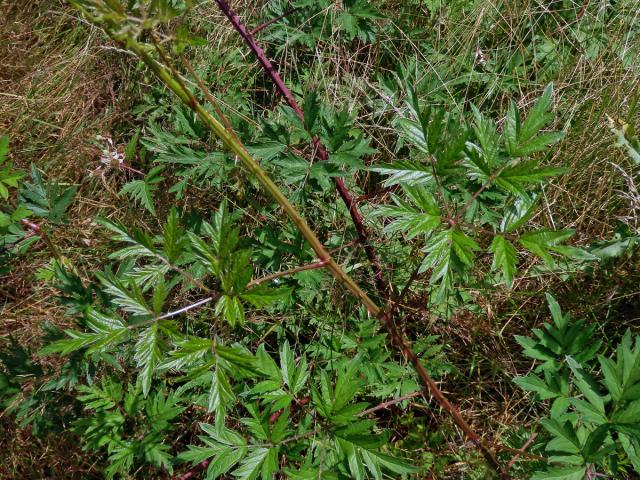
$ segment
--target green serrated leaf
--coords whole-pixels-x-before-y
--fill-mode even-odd
[[[475,241],[460,230],[456,229],[449,229],[441,232],[431,238],[427,241],[425,251],[427,255],[421,265],[419,271],[423,272],[429,269],[432,270],[430,281],[435,283],[439,281],[441,285],[441,292],[446,292],[451,286],[455,272],[464,273],[467,269],[473,265],[473,261],[476,251],[480,248]]]
[[[566,229],[557,231],[549,230],[540,230],[523,234],[520,238],[520,242],[522,246],[545,261],[549,265],[554,265],[554,260],[550,253],[558,251],[554,247],[571,237],[576,232],[572,229]]]
[[[140,290],[135,284],[126,285],[119,279],[113,276],[108,276],[98,273],[98,277],[104,287],[104,291],[113,297],[113,301],[122,309],[132,314],[144,316],[152,316],[154,311],[149,307]]]
[[[427,164],[422,164],[415,161],[395,161],[390,164],[384,164],[370,167],[369,170],[389,177],[382,184],[387,187],[399,184],[412,186],[417,185],[428,185],[433,183],[433,170],[431,166]]]
[[[258,308],[266,307],[275,303],[287,301],[291,295],[291,289],[282,287],[278,288],[269,287],[265,284],[260,284],[240,294],[240,298],[250,303],[254,306]]]
[[[419,235],[430,235],[435,228],[440,224],[441,219],[439,209],[431,194],[421,187],[403,187],[409,198],[418,208],[415,207],[408,202],[393,194],[392,199],[395,205],[391,206],[383,206],[372,213],[377,216],[385,216],[394,219],[384,227],[385,233],[395,233],[399,231],[406,233],[409,240]]]
[[[133,136],[127,144],[124,151],[126,162],[130,162],[134,160],[136,155],[136,152],[140,135],[140,129],[137,129]]]
[[[567,355],[566,360],[567,364],[573,373],[576,385],[580,391],[590,403],[596,407],[603,415],[605,411],[604,404],[604,399],[597,390],[597,385],[591,377],[582,367],[582,366],[571,357]]]
[[[537,161],[530,161],[528,162],[521,162],[516,165],[502,169],[499,174],[495,177],[495,184],[510,193],[520,196],[526,196],[528,188],[530,184],[538,184],[547,181],[550,177],[559,175],[566,172],[566,169],[558,167],[537,167]]]
[[[515,248],[503,235],[496,235],[493,240],[489,249],[494,255],[492,266],[492,270],[500,270],[503,278],[507,287],[511,288],[514,276],[517,270],[516,266],[517,262],[517,253]]]
[[[588,461],[593,459],[593,458],[602,447],[607,436],[608,435],[610,426],[608,424],[604,424],[597,427],[594,431],[590,432],[583,446],[582,451],[584,458]]]
[[[65,215],[66,211],[73,201],[76,193],[76,186],[71,186],[64,189],[61,184],[54,182],[45,182],[36,167],[32,164],[31,175],[31,182],[24,182],[19,193],[21,202],[35,215],[49,220],[54,223],[61,223]]]
[[[553,99],[553,92],[554,88],[551,82],[545,89],[542,96],[537,101],[531,109],[524,122],[522,122],[521,128],[519,134],[519,143],[523,143],[528,141],[536,135],[542,127],[544,127],[554,117],[549,112],[551,108]]]
[[[231,473],[233,476],[241,480],[255,480],[260,475],[263,465],[271,449],[259,447],[251,450],[249,454],[243,459],[239,467]]]
[[[548,386],[542,379],[535,375],[531,374],[526,376],[514,378],[514,382],[520,387],[525,390],[534,392],[540,395],[541,400],[545,400],[558,397],[559,393]]]
[[[586,467],[579,465],[575,466],[551,467],[543,472],[536,472],[531,478],[531,480],[583,480],[586,473]]]
[[[508,233],[515,231],[530,219],[534,212],[537,198],[535,195],[528,195],[524,196],[517,196],[510,205],[508,205],[500,226],[501,231]]]
[[[158,324],[155,323],[141,332],[136,343],[134,358],[140,371],[138,377],[141,384],[143,395],[146,398],[150,390],[153,377],[156,367],[162,360],[161,340],[160,340]]]
[[[318,96],[316,91],[312,89],[305,97],[303,106],[304,120],[304,127],[308,132],[312,132],[316,122],[318,115],[319,111]]]
[[[221,409],[224,411],[229,403],[234,397],[233,391],[230,384],[227,376],[223,369],[218,366],[213,373],[208,402],[208,411],[212,412],[216,412]]]
[[[616,412],[612,420],[617,423],[640,424],[640,399],[631,402],[623,409]]]
[[[158,188],[157,184],[163,181],[164,177],[158,176],[164,167],[155,167],[150,170],[144,180],[133,180],[124,185],[118,194],[127,194],[137,204],[141,205],[148,210],[151,214],[155,216],[156,212],[153,201],[153,193]]]
[[[173,264],[183,252],[186,242],[183,229],[180,227],[178,214],[175,208],[172,208],[167,217],[163,232],[163,242],[164,252],[168,261]]]
[[[234,296],[222,295],[216,304],[215,309],[216,315],[222,315],[225,319],[232,327],[238,324],[243,325],[245,319],[244,312],[244,308],[241,303],[239,297]]]
[[[473,156],[467,157],[467,162],[476,170],[476,174],[472,178],[488,177],[493,169],[498,163],[499,157],[500,137],[497,132],[495,122],[482,114],[476,107],[472,105],[472,109],[474,117],[474,123],[473,128],[478,144],[469,143],[468,146],[479,153],[480,158]],[[477,162],[481,159],[481,163]]]
[[[207,469],[207,480],[216,479],[225,474],[234,466],[240,462],[244,458],[247,453],[246,447],[239,448],[223,448],[218,451],[215,460],[210,463]]]

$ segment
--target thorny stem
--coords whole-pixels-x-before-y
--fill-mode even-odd
[[[437,172],[436,164],[436,160],[433,155],[429,155],[429,163],[432,170],[432,174],[436,184],[442,200],[444,207],[446,213],[448,218],[451,218],[451,210],[445,194],[445,190],[443,186],[439,176]]]
[[[358,196],[355,200],[356,203],[360,203],[369,200],[382,196],[386,195],[386,194],[395,192],[399,188],[398,184],[393,186],[384,188],[382,190],[369,194],[365,194]]]
[[[511,469],[511,468],[517,461],[522,454],[526,454],[526,450],[533,442],[537,436],[537,433],[533,433],[530,437],[520,449],[519,448],[520,452],[513,457],[509,462],[507,466],[507,469]]]
[[[392,314],[394,309],[393,304],[390,308],[390,314],[383,313],[377,306],[375,314],[367,305],[368,310],[379,319],[387,329],[394,344],[413,365],[427,390],[424,394],[428,397],[430,392],[439,405],[449,413],[464,432],[479,448],[488,462],[499,474],[503,478],[509,478],[508,474],[501,466],[492,452],[466,422],[462,417],[459,412],[445,397],[420,363],[418,358],[406,342],[394,322]],[[264,70],[271,78],[278,90],[297,115],[304,121],[304,114],[290,91],[271,62],[237,15],[230,7],[225,0],[214,0],[218,6],[258,59]],[[358,235],[358,239],[363,246],[371,264],[374,273],[376,288],[383,299],[389,298],[389,290],[372,245],[369,242],[368,233],[354,200],[348,192],[344,183],[341,178],[335,178],[336,187],[341,197],[347,206]],[[313,136],[312,141],[321,159],[326,161],[329,156],[327,151],[317,137]]]
[[[497,472],[502,479],[510,479],[509,475],[498,461],[494,453],[489,447],[464,419],[457,408],[451,404],[432,378],[430,377],[416,353],[411,348],[407,343],[390,316],[383,314],[377,316],[378,318],[388,331],[392,342],[403,354],[415,369],[422,383],[424,394],[426,398],[433,397],[441,408],[445,410],[453,419],[456,424],[464,433],[477,447],[491,467]]]
[[[185,278],[188,282],[204,291],[208,293],[213,293],[214,291],[210,288],[206,286],[203,282],[197,279],[189,272],[174,264],[170,262],[165,258],[162,255],[156,254],[156,257],[168,267],[173,270],[177,272]]]
[[[141,171],[130,166],[123,162],[119,162],[117,166],[118,169],[123,169],[137,174],[144,177],[145,173]]]
[[[492,174],[489,178],[472,196],[461,208],[456,214],[455,218],[451,219],[452,226],[458,224],[466,211],[480,195],[484,190],[492,185],[495,180],[502,172],[507,166],[504,166]]]
[[[423,256],[413,271],[407,282],[399,294],[394,299],[389,301],[388,310],[388,315],[393,317],[396,309],[398,305],[402,304],[408,293],[413,283],[417,278],[420,272],[420,269],[424,260],[424,256]]]
[[[452,225],[457,225],[466,211],[473,203],[486,188],[489,187],[492,182],[491,178],[481,186],[463,206],[456,214],[455,218],[452,219]]]
[[[222,142],[225,146],[234,153],[243,164],[257,179],[278,204],[282,207],[301,233],[307,240],[321,261],[326,262],[327,269],[356,296],[373,315],[379,315],[381,310],[356,283],[352,278],[347,275],[331,256],[300,214],[257,162],[237,139],[200,104],[191,91],[183,87],[175,80],[170,72],[156,63],[147,51],[137,41],[131,40],[127,44],[167,86],[188,105]]]
[[[270,444],[256,445],[256,447],[266,447],[270,448],[274,447],[278,445],[283,445],[303,439],[311,437],[317,435],[320,431],[320,429],[314,429],[314,430],[300,434],[284,439],[281,441],[274,444]]]
[[[479,449],[489,464],[499,475],[502,479],[510,479],[509,475],[503,468],[492,451],[464,419],[456,407],[452,405],[429,375],[417,355],[411,348],[389,315],[382,310],[340,266],[332,257],[301,215],[254,158],[249,154],[244,145],[204,108],[189,89],[178,79],[172,66],[162,67],[151,55],[148,48],[126,34],[118,33],[113,27],[113,23],[106,24],[102,21],[102,26],[111,37],[124,44],[144,62],[168,88],[176,94],[186,105],[190,107],[210,130],[220,139],[224,146],[233,152],[249,172],[253,174],[266,191],[283,209],[299,231],[305,238],[320,260],[326,263],[326,267],[335,279],[345,287],[387,330],[392,343],[406,358],[416,371],[422,383],[425,398],[432,396],[440,406],[451,415],[455,422],[464,433]],[[101,24],[97,19],[93,18],[87,10],[79,6],[82,11],[96,23]],[[350,211],[356,211],[353,200],[348,196],[351,206]],[[382,290],[387,290],[381,275],[380,280]],[[221,0],[215,0],[219,4],[227,5]]]
[[[522,449],[517,449],[501,445],[496,449],[503,451],[509,452],[515,454],[516,461],[518,457],[521,456],[528,459],[532,461],[536,461],[548,463],[558,463],[558,461],[551,460],[551,461],[547,458],[539,455],[533,454],[527,452]]]
[[[201,462],[184,474],[180,476],[174,478],[174,480],[189,480],[195,477],[200,471],[204,470],[208,467],[211,462],[210,458]]]
[[[225,0],[215,0],[216,3],[251,50],[255,54],[263,69],[273,81],[277,89],[288,104],[293,109],[300,119],[304,120],[304,113],[277,71],[262,49],[256,42],[251,33],[241,21],[237,15],[230,7]],[[373,270],[376,287],[380,295],[384,298],[388,297],[389,286],[386,282],[374,249],[370,242],[369,235],[362,216],[357,207],[356,202],[348,191],[344,182],[341,178],[335,176],[333,180],[340,196],[347,207],[356,231],[359,241],[363,247]],[[319,139],[308,132],[312,137],[313,146],[319,158],[324,161],[328,160],[329,153]]]

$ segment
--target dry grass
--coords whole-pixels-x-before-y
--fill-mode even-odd
[[[0,441],[0,480],[11,480],[19,478],[27,480],[56,480],[60,479],[79,480],[99,479],[104,477],[97,466],[97,460],[88,456],[78,448],[78,439],[70,435],[60,435],[55,438],[39,438],[31,435],[29,429],[22,430],[17,428],[8,418],[0,418],[0,430],[4,433]]]
[[[96,134],[107,134],[123,120],[115,93],[122,78],[125,65],[120,57],[105,51],[98,31],[82,24],[61,1],[42,0],[11,5],[0,21],[0,61],[4,65],[0,81],[0,127],[11,138],[11,156],[16,165],[26,170],[31,164],[60,181],[81,186],[70,216],[70,223],[54,231],[52,240],[69,256],[82,256],[82,247],[93,246],[95,226],[91,223],[97,212],[114,208],[108,190],[94,181],[87,181],[91,172],[98,165],[99,151],[94,144]],[[11,277],[4,279],[0,292],[4,296],[0,313],[10,319],[2,324],[2,331],[20,335],[33,324],[34,336],[41,322],[37,318],[59,317],[51,301],[51,292],[43,291],[33,277],[36,270],[44,265],[48,256],[36,254],[30,261],[15,268]],[[37,245],[36,251],[42,250],[45,246]],[[20,318],[19,322],[12,322],[11,318]]]

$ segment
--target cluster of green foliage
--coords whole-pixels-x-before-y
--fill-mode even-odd
[[[41,219],[53,225],[64,223],[65,215],[75,196],[77,189],[73,186],[64,186],[54,181],[45,182],[38,170],[33,166],[31,170],[31,182],[21,182],[26,173],[13,168],[12,162],[8,160],[9,146],[9,137],[5,136],[0,139],[0,165],[2,169],[0,173],[0,197],[4,201],[0,207],[0,274],[9,272],[11,258],[26,253],[30,246],[39,241],[46,233],[36,224],[31,223],[30,219]],[[10,195],[10,190],[19,190],[16,201]],[[26,233],[30,229],[30,234]]]
[[[73,429],[85,448],[102,458],[106,478],[128,478],[202,466],[208,480],[230,475],[241,480],[265,479],[422,478],[435,470],[446,473],[446,466],[416,453],[426,443],[410,411],[398,428],[376,414],[378,404],[418,392],[422,386],[410,366],[389,347],[388,333],[318,267],[272,278],[268,275],[317,260],[295,224],[279,222],[282,213],[194,113],[147,76],[145,96],[134,110],[138,128],[127,132],[124,161],[147,173],[121,184],[118,195],[136,207],[120,218],[97,218],[109,249],[88,272],[59,255],[46,233],[64,224],[77,187],[46,180],[34,165],[29,180],[9,162],[7,136],[0,143],[0,273],[41,239],[53,251],[46,281],[55,287],[73,327],[63,330],[47,324],[43,347],[35,355],[11,339],[0,355],[0,405],[36,434]],[[307,58],[319,44],[331,44],[340,49],[370,48],[383,32],[421,36],[419,23],[388,22],[383,2],[269,1],[261,20],[281,19],[263,33],[274,56],[290,50],[300,55],[303,73],[293,78],[303,106],[304,122],[288,107],[272,108],[271,100],[245,93],[258,75],[236,51],[199,50],[203,42],[187,28],[194,1],[153,0],[132,2],[86,0],[75,2],[106,20],[119,19],[121,30],[153,51],[152,30],[164,34],[172,54],[189,56],[205,84],[221,83],[211,64],[223,65],[227,89],[215,93],[221,107],[202,102],[215,115],[220,107],[236,135],[309,220],[328,248],[340,249],[355,236],[343,205],[335,203],[332,178],[342,177],[356,193],[390,191],[387,202],[362,209],[383,248],[379,253],[396,294],[421,275],[429,286],[418,288],[423,308],[446,322],[460,308],[475,309],[471,289],[510,291],[526,266],[528,273],[564,274],[628,252],[637,241],[637,232],[583,248],[567,244],[575,230],[544,227],[538,219],[547,182],[567,171],[549,155],[566,134],[555,129],[553,78],[575,52],[545,30],[579,12],[559,7],[530,20],[538,32],[517,55],[494,55],[480,65],[453,55],[435,76],[416,60],[399,66],[392,49],[381,47],[382,70],[375,83],[382,100],[336,109],[308,79],[316,68]],[[520,388],[534,393],[543,417],[533,459],[523,456],[517,471],[534,479],[576,480],[601,475],[640,475],[640,339],[627,332],[616,349],[593,340],[597,325],[571,321],[549,295],[553,323],[532,331],[536,338],[516,337],[525,354],[539,362],[533,373],[513,380]],[[446,341],[421,329],[411,332],[412,347],[431,376],[464,382],[466,378],[448,359]],[[596,56],[606,44],[606,8],[592,21],[568,27],[575,47]],[[381,145],[362,128],[357,110],[370,110],[389,137],[390,155],[380,155]],[[370,281],[365,257],[356,251],[342,259],[346,270],[364,285]],[[432,16],[463,17],[467,2],[429,2],[423,6]],[[617,141],[637,166],[639,145],[632,130],[616,131]],[[504,108],[466,102],[469,87],[480,96],[511,98]],[[525,109],[515,104],[522,85],[534,85],[539,97]],[[329,161],[313,159],[313,136],[327,148]],[[616,43],[610,50],[625,64],[632,52]],[[619,2],[616,21],[629,22],[627,2]],[[33,359],[59,357],[59,368]],[[492,473],[478,465],[473,475],[484,479]],[[400,9],[415,9],[418,2],[404,2]],[[487,52],[500,39],[487,38]],[[404,428],[403,441],[391,438]]]
[[[594,339],[596,327],[583,321],[571,322],[569,314],[562,314],[560,307],[552,296],[546,295],[554,323],[545,323],[543,328],[532,331],[537,338],[515,337],[523,347],[525,354],[539,362],[532,374],[516,378],[515,382],[523,389],[534,392],[539,401],[552,400],[548,417],[540,419],[540,423],[549,434],[544,448],[551,462],[557,465],[535,474],[532,478],[538,480],[553,478],[579,480],[602,472],[615,477],[623,473],[639,472],[640,466],[640,337],[633,338],[628,330],[610,357],[596,354],[602,350],[602,342]]]
[[[431,271],[430,283],[440,285],[436,297],[442,301],[457,281],[469,282],[469,274],[478,251],[487,250],[493,254],[492,270],[497,271],[501,280],[510,288],[517,273],[518,253],[514,245],[516,241],[526,250],[553,266],[553,254],[568,255],[579,253],[577,249],[561,244],[573,234],[571,230],[531,230],[519,233],[536,211],[537,187],[553,176],[562,173],[561,167],[539,167],[539,159],[532,159],[530,155],[545,150],[563,137],[559,132],[539,133],[551,119],[552,86],[550,84],[523,122],[513,103],[507,114],[504,131],[499,133],[494,122],[474,107],[472,128],[468,128],[443,111],[422,106],[414,89],[407,85],[410,117],[398,120],[405,142],[415,147],[419,159],[429,158],[428,163],[423,160],[405,160],[370,168],[386,177],[385,186],[401,185],[407,198],[393,195],[394,206],[383,206],[375,213],[393,219],[384,228],[388,234],[403,233],[407,239],[426,238],[421,250],[426,254],[417,272]],[[480,239],[487,240],[488,246],[481,247]]]

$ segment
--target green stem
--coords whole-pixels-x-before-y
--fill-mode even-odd
[[[326,263],[326,267],[338,281],[344,285],[365,307],[374,316],[379,316],[381,312],[380,308],[334,260],[301,215],[258,163],[247,151],[242,143],[205,109],[190,91],[174,78],[173,74],[159,64],[155,60],[137,41],[128,39],[127,45],[160,79],[173,92],[185,103],[191,107],[198,116],[213,132],[222,142],[226,148],[233,152],[249,172],[253,174],[270,195],[285,211],[296,227],[308,242],[321,262]]]

